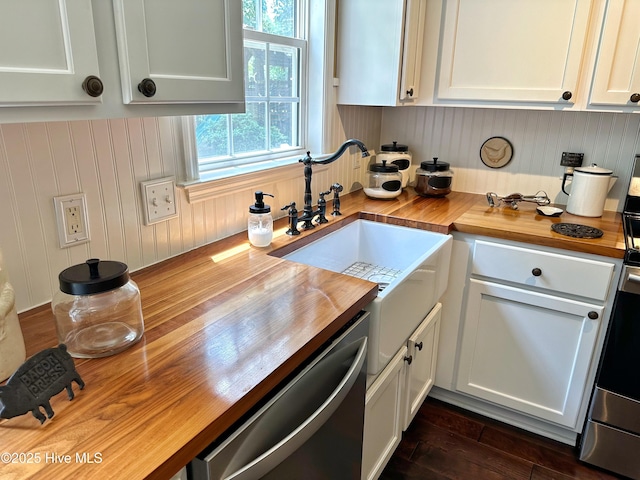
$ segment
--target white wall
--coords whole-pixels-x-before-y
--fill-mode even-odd
[[[383,108],[381,140],[383,144],[395,140],[409,146],[413,154],[413,163],[419,166],[420,162],[435,157],[450,163],[454,174],[452,190],[476,193],[497,192],[500,196],[512,193],[533,194],[542,188],[555,203],[566,204],[568,197],[560,191],[564,167],[559,165],[562,151],[584,153],[584,166],[594,163],[612,170],[619,179],[609,195],[605,208],[618,211],[619,201],[625,197],[634,156],[640,153],[640,115],[634,114],[481,109],[446,107],[411,107],[405,108]],[[482,142],[493,136],[504,136],[514,145],[514,157],[508,165],[500,169],[487,168],[480,159],[479,153]]]
[[[0,125],[0,248],[10,280],[16,292],[18,312],[49,302],[58,287],[57,275],[64,269],[92,257],[123,261],[133,271],[246,229],[247,210],[253,199],[253,190],[260,189],[277,194],[271,203],[276,214],[280,207],[293,200],[302,205],[304,184],[301,164],[299,177],[273,185],[256,185],[220,198],[189,204],[180,189],[178,197],[179,218],[145,227],[140,204],[140,181],[179,174],[183,157],[178,119],[169,117]],[[91,242],[64,249],[59,249],[52,197],[84,191],[87,198]],[[339,107],[333,113],[331,142],[336,149],[346,138],[358,138],[374,149],[379,142],[381,112],[380,108]],[[359,184],[367,165],[354,171],[350,157],[346,155],[318,175],[313,182],[328,186],[337,181],[345,186],[345,191]]]

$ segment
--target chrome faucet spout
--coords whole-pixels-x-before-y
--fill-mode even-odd
[[[313,229],[312,219],[321,212],[313,210],[312,203],[311,181],[312,177],[312,165],[317,164],[324,165],[329,164],[335,161],[345,153],[349,146],[355,145],[360,149],[363,158],[370,155],[364,143],[356,139],[349,139],[340,146],[337,151],[328,157],[318,160],[314,160],[308,151],[304,158],[298,161],[304,164],[304,173],[305,183],[303,215],[298,219],[305,222],[304,229]]]

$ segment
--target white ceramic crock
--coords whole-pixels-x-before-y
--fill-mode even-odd
[[[591,166],[585,167],[577,167],[572,174],[565,174],[562,187],[563,192],[569,195],[566,211],[571,214],[580,216],[591,217],[599,217],[603,215],[605,201],[608,193],[613,186],[617,178],[612,176],[612,171],[593,164]],[[573,176],[570,193],[565,190],[565,184],[567,176]]]

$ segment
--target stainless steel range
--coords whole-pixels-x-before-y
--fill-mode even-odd
[[[623,213],[623,222],[626,250],[622,276],[618,289],[599,367],[591,403],[580,446],[580,459],[584,461],[635,479],[640,479],[640,155],[637,154]]]

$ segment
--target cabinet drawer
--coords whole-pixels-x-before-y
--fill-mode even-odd
[[[498,279],[522,285],[548,289],[558,293],[570,294],[601,301],[606,299],[613,277],[615,263],[610,263],[565,255],[482,241],[478,240],[475,244],[473,259],[472,274]]]

